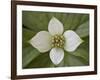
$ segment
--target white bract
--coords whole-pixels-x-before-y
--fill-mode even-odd
[[[50,49],[50,55],[49,53],[51,61],[56,65],[57,65],[63,60],[64,56],[64,50],[68,52],[72,52],[76,50],[77,48],[83,41],[74,31],[70,30],[68,30],[64,32],[63,24],[57,19],[54,17],[53,16],[48,25],[48,31],[41,31],[39,32],[29,41],[32,46],[36,48],[39,52],[43,53],[49,51]]]

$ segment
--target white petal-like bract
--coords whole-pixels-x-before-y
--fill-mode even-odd
[[[64,56],[64,50],[60,48],[53,48],[52,50],[51,48],[50,54],[50,58],[52,62],[56,65],[58,64],[63,60]]]
[[[60,33],[60,36],[63,32],[63,25],[59,20],[54,17],[50,20],[50,21],[48,25],[48,29],[51,35],[55,35],[58,34],[59,35]]]
[[[50,50],[51,48],[51,34],[49,32],[45,31],[41,31],[37,33],[29,42],[31,45],[41,52],[46,52]]]
[[[64,33],[65,43],[64,48],[66,51],[71,52],[75,51],[77,48],[83,41],[74,31],[70,30],[69,30],[65,32]]]

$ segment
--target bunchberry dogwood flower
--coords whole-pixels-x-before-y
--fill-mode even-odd
[[[64,30],[63,25],[59,20],[54,17],[53,16],[48,25],[48,31],[41,31],[39,32],[29,41],[31,45],[37,49],[38,51],[42,53],[47,52],[50,50],[50,54],[49,55],[52,62],[56,65],[57,65],[63,60],[64,56],[64,50],[68,52],[72,52],[76,50],[77,48],[83,41],[74,31],[70,30],[68,30],[63,33]]]

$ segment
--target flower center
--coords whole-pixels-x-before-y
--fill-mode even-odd
[[[54,35],[52,38],[52,47],[56,47],[63,48],[65,40],[63,35]]]

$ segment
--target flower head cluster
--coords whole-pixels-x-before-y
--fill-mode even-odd
[[[83,41],[74,31],[70,30],[68,30],[64,32],[63,24],[57,19],[55,17],[51,17],[53,18],[51,19],[48,25],[48,31],[41,31],[39,32],[29,41],[32,46],[36,48],[39,52],[43,53],[49,51],[50,49],[50,58],[52,62],[56,65],[57,65],[63,60],[64,56],[64,50],[68,52],[72,52],[76,50],[77,48]]]
[[[53,36],[52,37],[52,47],[56,47],[63,48],[65,40],[64,41],[64,36],[62,35],[55,35]]]

